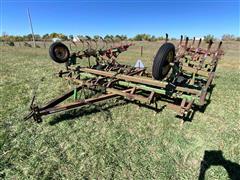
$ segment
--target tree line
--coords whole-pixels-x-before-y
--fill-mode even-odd
[[[107,39],[111,39],[116,41],[120,40],[139,41],[157,41],[166,39],[163,36],[157,37],[153,35],[142,33],[144,34],[138,34],[135,36],[131,38],[130,38],[125,35],[106,35],[103,37],[102,38],[106,40]],[[50,41],[54,38],[59,38],[63,41],[68,41],[73,40],[75,36],[71,35],[67,35],[60,33],[56,33],[55,32],[48,34],[48,33],[43,35],[35,34],[34,37],[35,41]],[[8,41],[17,42],[28,41],[32,41],[32,34],[22,35],[23,36],[15,35],[17,36],[11,35],[6,34],[8,33],[3,33],[1,37],[0,35],[0,41],[10,42]],[[95,35],[90,38],[97,40],[97,39],[101,39],[99,35]],[[86,38],[86,36],[80,35],[79,34],[78,38]],[[177,38],[172,38],[172,40],[175,40]]]
[[[142,33],[144,34],[138,34],[132,38],[130,38],[125,35],[107,35],[102,38],[106,39],[121,40],[140,41],[158,41],[166,39],[163,36],[157,37],[153,35]],[[59,38],[63,41],[68,41],[73,40],[75,36],[71,35],[67,35],[60,33],[53,32],[53,33],[48,34],[48,33],[41,36],[42,35],[36,34],[34,35],[35,41],[50,41],[54,38]],[[23,36],[17,35],[8,35],[8,34],[4,32],[0,37],[0,41],[5,42],[17,42],[28,41],[32,41],[32,34],[22,35]],[[222,36],[222,40],[228,41],[229,40],[240,40],[240,37],[236,37],[233,35],[229,34],[225,34]],[[204,36],[204,39],[207,43],[210,39],[214,40],[215,38],[214,36],[209,34],[209,35]],[[101,37],[97,35],[90,37],[93,39],[98,39]],[[87,38],[84,36],[80,35],[77,37],[82,38]],[[171,40],[175,40],[177,38],[171,38]]]

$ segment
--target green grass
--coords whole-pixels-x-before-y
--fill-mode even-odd
[[[43,104],[70,88],[66,82],[52,75],[64,66],[52,62],[48,56],[48,49],[1,47],[1,86],[0,99],[1,103],[0,140],[0,178],[13,179],[58,179],[62,178],[73,179],[79,179],[83,178],[90,179],[197,179],[200,171],[200,164],[206,150],[212,151],[221,150],[225,159],[240,164],[240,127],[239,104],[240,100],[239,61],[240,55],[239,42],[227,42],[223,45],[227,54],[221,61],[217,71],[218,77],[213,81],[216,85],[212,95],[211,102],[204,113],[196,112],[192,121],[180,126],[180,121],[174,112],[168,109],[156,114],[151,110],[120,100],[110,100],[95,106],[89,106],[82,108],[76,112],[67,112],[50,116],[44,117],[44,122],[40,124],[30,121],[23,121],[23,117],[27,114],[33,91],[36,90],[38,104]],[[121,62],[133,65],[137,59],[142,59],[145,65],[151,68],[152,58],[160,45],[159,43],[150,43],[144,42],[132,47],[120,56]],[[206,179],[228,179],[228,172],[221,166],[211,166],[206,173]],[[140,45],[144,45],[144,56],[140,58]]]

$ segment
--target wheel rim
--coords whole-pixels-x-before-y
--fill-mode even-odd
[[[173,51],[169,51],[169,53],[168,53],[165,61],[162,67],[162,75],[165,76],[168,72],[171,66],[170,65],[171,61],[172,63],[174,59],[174,52]]]
[[[57,47],[55,47],[54,51],[57,58],[62,60],[66,58],[68,56],[68,52],[66,48],[59,46]]]

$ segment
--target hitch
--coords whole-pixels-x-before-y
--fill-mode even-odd
[[[32,118],[38,123],[42,122],[42,119],[40,114],[39,107],[35,104],[34,103],[35,99],[35,95],[34,95],[31,102],[30,107],[30,112],[26,117],[25,115],[24,120],[28,120],[28,119]]]

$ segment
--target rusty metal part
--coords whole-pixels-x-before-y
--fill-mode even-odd
[[[144,77],[136,77],[125,75],[119,74],[114,77],[117,78],[121,80],[125,80],[131,82],[146,84],[146,85],[150,85],[162,88],[166,88],[167,87],[169,83],[165,82],[163,82],[159,81]],[[93,69],[87,68],[81,68],[80,71],[90,73],[97,75],[108,77],[113,77],[114,75],[114,73],[110,72],[101,71]],[[180,91],[197,95],[198,94],[200,94],[200,91],[195,89],[191,89],[177,86],[175,89],[178,91]]]
[[[52,114],[63,111],[70,110],[86,105],[91,104],[105,100],[116,97],[119,95],[117,94],[111,93],[100,95],[101,96],[85,99],[83,99],[75,102],[69,103],[62,105],[59,104],[68,98],[73,94],[74,90],[72,90],[67,93],[51,101],[46,105],[42,107],[39,107],[35,105],[31,108],[31,112],[23,119],[27,120],[30,119],[32,117],[37,122],[42,122],[42,118],[40,117],[47,115]],[[130,91],[133,89],[129,89],[122,91],[122,93],[132,92]],[[84,85],[82,85],[77,88],[79,89],[83,88]]]

